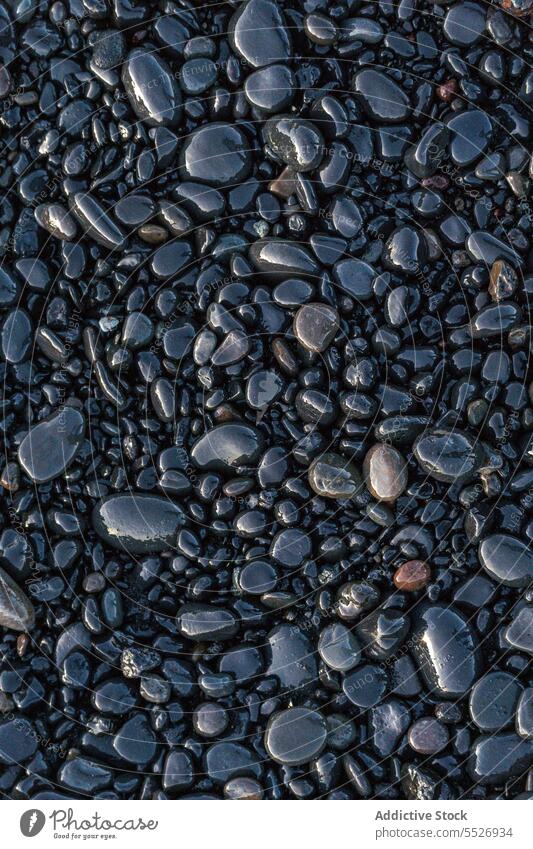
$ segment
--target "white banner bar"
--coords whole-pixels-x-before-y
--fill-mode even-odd
[[[277,802],[274,810],[261,802],[233,803],[202,801],[40,801],[35,802],[9,801],[3,805],[2,829],[3,845],[8,849],[30,845],[36,849],[61,846],[65,842],[100,846],[104,843],[131,848],[154,846],[158,849],[190,847],[201,849],[279,849],[333,849],[337,846],[356,849],[366,849],[370,846],[399,849],[446,847],[453,841],[454,847],[511,847],[515,849],[531,849],[531,803],[527,801],[418,802],[340,801]]]

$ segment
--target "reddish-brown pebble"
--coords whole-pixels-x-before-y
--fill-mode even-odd
[[[393,581],[396,587],[400,590],[408,592],[413,592],[422,589],[429,581],[431,574],[429,566],[424,561],[416,560],[412,560],[406,562],[396,570],[393,577]]]

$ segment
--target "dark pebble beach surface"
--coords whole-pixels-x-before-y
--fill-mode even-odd
[[[253,0],[204,3],[193,0],[0,0],[0,432],[0,793],[4,799],[525,799],[533,797],[533,377],[530,360],[533,283],[530,118],[533,101],[533,0],[378,0]]]

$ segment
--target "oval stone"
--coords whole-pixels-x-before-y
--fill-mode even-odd
[[[324,747],[327,736],[327,727],[325,719],[318,711],[303,707],[293,707],[275,714],[269,720],[265,734],[265,747],[272,759],[278,763],[288,765],[297,765],[306,763],[318,756]]]
[[[319,266],[304,245],[300,243],[276,238],[255,241],[250,247],[249,252],[252,263],[256,269],[276,281],[293,276],[301,276],[305,278],[314,278],[318,276]]]
[[[278,62],[287,62],[291,52],[291,45],[289,31],[285,26],[281,11],[278,5],[270,0],[249,0],[245,3],[241,3],[231,19],[229,26],[229,36],[231,47],[243,60],[254,68],[260,68]]]
[[[533,741],[524,740],[513,733],[509,733],[481,736],[474,742],[468,761],[468,770],[473,780],[487,786],[504,784],[507,779],[521,775],[526,772],[531,765],[531,761],[533,757]]]
[[[45,483],[52,480],[62,474],[75,457],[82,443],[85,430],[85,419],[80,411],[72,407],[65,407],[60,409],[47,418],[32,427],[19,446],[18,455],[19,462],[26,473],[35,483]]]
[[[180,169],[182,177],[218,187],[230,188],[247,179],[251,169],[250,145],[242,130],[237,126],[221,122],[215,122],[202,126],[193,132],[183,146],[180,158]]]
[[[352,497],[362,488],[362,479],[357,469],[342,456],[331,452],[326,452],[312,462],[308,474],[309,483],[313,491],[318,495],[322,497],[340,499],[347,499]]]
[[[441,429],[434,429],[426,432],[419,436],[414,445],[413,452],[416,459],[424,471],[438,481],[452,483],[458,480],[466,480],[473,476],[480,467],[483,459],[483,451],[480,445],[475,442],[471,436],[459,430],[448,431]]]
[[[479,548],[479,558],[483,567],[490,576],[500,583],[510,587],[521,588],[526,587],[533,579],[533,553],[529,546],[521,540],[508,534],[493,534],[481,541]]]
[[[398,123],[403,121],[408,117],[410,110],[409,100],[405,92],[387,75],[381,71],[367,68],[356,73],[353,82],[353,89],[366,112],[369,116],[378,122],[391,123]]]
[[[295,316],[293,326],[294,334],[298,340],[307,350],[320,353],[326,350],[335,337],[339,326],[339,316],[337,311],[327,304],[317,303],[312,303],[301,306]]]
[[[27,356],[31,346],[32,340],[32,326],[30,317],[24,309],[17,308],[8,313],[1,331],[0,342],[0,348],[4,359],[9,363],[16,364],[22,362]]]
[[[132,494],[122,493],[104,498],[95,507],[92,514],[93,528],[101,539],[114,548],[126,551],[131,554],[140,554],[169,550],[175,543],[176,535],[183,522],[183,513],[179,506],[162,497],[141,493]]]
[[[468,692],[480,674],[480,657],[478,645],[472,629],[460,613],[452,607],[437,604],[433,606],[423,606],[416,616],[411,650],[428,687],[438,696],[448,699],[459,699]]]
[[[178,123],[181,116],[181,92],[174,76],[166,61],[153,52],[142,48],[136,48],[129,55],[122,68],[122,80],[130,103],[136,115],[152,127],[174,126]]]
[[[208,431],[195,442],[191,450],[191,458],[197,467],[204,470],[223,471],[233,470],[241,466],[254,465],[258,462],[263,450],[263,436],[257,429],[250,425],[237,423],[227,423],[215,427]]]
[[[371,494],[377,499],[384,502],[394,502],[403,492],[407,486],[408,480],[407,466],[403,457],[394,447],[381,443],[373,446],[367,453],[363,463],[363,471],[367,487]]]
[[[307,172],[317,167],[324,155],[324,142],[321,134],[315,126],[307,120],[291,116],[276,116],[267,121],[263,130],[265,141],[284,163],[297,172]]]

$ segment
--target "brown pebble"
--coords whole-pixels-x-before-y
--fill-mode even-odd
[[[446,727],[436,719],[429,717],[418,719],[411,727],[408,733],[408,738],[409,744],[413,750],[419,753],[428,755],[437,753],[444,749],[448,743],[449,739],[449,733]]]
[[[403,493],[407,486],[408,478],[406,461],[397,449],[389,445],[379,443],[372,447],[367,453],[363,462],[363,472],[367,488],[376,499],[387,503],[394,502]]]
[[[268,186],[270,192],[280,198],[287,199],[292,195],[296,193],[297,182],[296,184],[295,174],[291,168],[287,165],[283,170]]]
[[[518,281],[516,273],[509,264],[502,260],[496,260],[491,267],[489,285],[488,289],[493,301],[498,302],[501,300],[512,297],[515,291]]]
[[[395,585],[399,590],[407,592],[413,592],[422,589],[428,582],[431,576],[431,572],[429,567],[424,561],[416,560],[412,560],[406,562],[396,570],[393,577],[393,581]]]
[[[158,225],[149,223],[141,226],[138,230],[138,234],[141,239],[147,243],[150,244],[156,245],[164,243],[168,238],[168,233],[166,229]]]
[[[22,658],[25,654],[29,643],[29,638],[26,633],[18,634],[16,645],[17,655]]]
[[[437,87],[437,94],[440,99],[446,102],[451,101],[455,94],[457,90],[457,82],[454,78]]]

